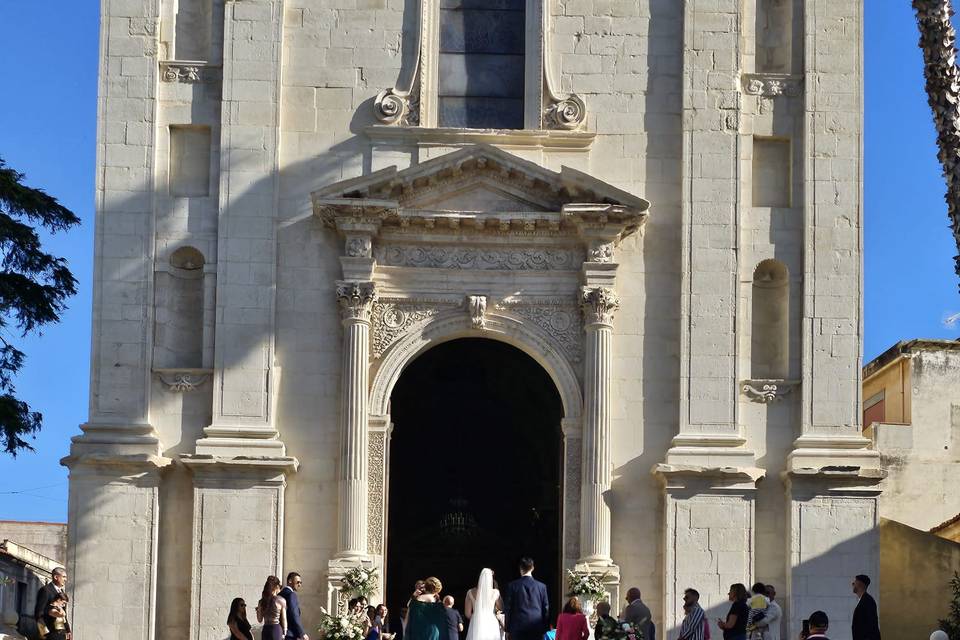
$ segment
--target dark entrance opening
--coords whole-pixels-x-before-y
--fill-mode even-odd
[[[415,581],[433,575],[442,580],[444,594],[454,596],[461,612],[466,591],[476,585],[481,568],[490,567],[500,587],[517,577],[517,559],[526,553],[536,560],[535,576],[548,586],[552,612],[558,611],[561,562],[561,531],[562,405],[556,386],[543,368],[525,352],[504,343],[485,339],[458,339],[431,348],[408,365],[391,394],[392,431],[390,449],[386,603],[397,613],[409,597]]]

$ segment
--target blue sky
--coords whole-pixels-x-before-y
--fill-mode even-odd
[[[4,94],[0,104],[0,154],[9,165],[26,174],[28,184],[46,189],[83,218],[83,226],[66,236],[50,238],[48,247],[68,258],[81,286],[61,324],[48,328],[43,336],[23,341],[29,359],[17,383],[20,395],[45,415],[45,427],[35,441],[36,453],[24,452],[15,460],[0,454],[0,519],[64,521],[66,517],[67,473],[58,463],[87,414],[89,362],[98,37],[98,1],[90,0],[59,1],[33,0],[29,2],[0,2],[0,59],[4,60]],[[908,2],[866,0],[865,273],[865,359],[871,359],[899,340],[917,337],[958,337],[960,326],[946,327],[943,319],[960,311],[960,303],[952,263],[955,248],[948,229],[933,128],[925,96],[915,22]]]

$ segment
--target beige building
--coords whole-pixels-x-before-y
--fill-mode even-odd
[[[887,476],[880,504],[882,516],[925,531],[947,524],[960,514],[960,499],[953,484],[960,475],[960,341],[915,339],[898,343],[863,367],[863,422],[866,435],[871,438],[882,455],[883,466]]]
[[[485,565],[509,581],[517,553],[531,553],[555,603],[563,593],[563,569],[604,572],[614,602],[630,585],[641,587],[663,637],[676,637],[683,588],[695,585],[712,619],[725,612],[728,585],[758,579],[778,585],[792,638],[813,609],[829,609],[836,640],[848,638],[851,574],[877,574],[880,461],[860,425],[863,20],[860,0],[496,0],[102,0],[95,291],[90,415],[63,463],[70,468],[69,551],[77,637],[220,639],[232,597],[257,598],[266,575],[301,571],[305,620],[313,628],[322,606],[335,606],[343,573],[356,565],[378,566],[383,579],[379,594],[397,611],[415,578],[437,573],[458,600]]]

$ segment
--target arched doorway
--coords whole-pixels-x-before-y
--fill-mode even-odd
[[[454,595],[461,610],[465,591],[475,585],[481,567],[492,567],[501,586],[516,576],[516,559],[522,554],[532,555],[537,563],[536,576],[549,586],[552,607],[558,602],[561,564],[562,401],[550,376],[534,359],[512,345],[488,339],[466,338],[443,343],[424,352],[403,371],[391,394],[391,419],[394,425],[390,441],[389,497],[386,600],[396,613],[407,600],[415,580],[434,574],[444,582],[444,594]]]

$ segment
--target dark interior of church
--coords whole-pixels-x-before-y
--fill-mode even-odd
[[[548,585],[552,618],[557,614],[561,582],[560,510],[561,506],[562,404],[554,383],[544,369],[529,355],[505,343],[484,339],[458,339],[433,347],[414,360],[403,372],[391,397],[391,417],[394,424],[390,446],[386,600],[395,615],[407,601],[416,580],[435,575],[443,582],[443,595],[453,595],[461,612],[466,591],[476,585],[481,568],[492,568],[501,587],[518,576],[517,561],[521,555],[529,555],[536,561],[535,577]]]

